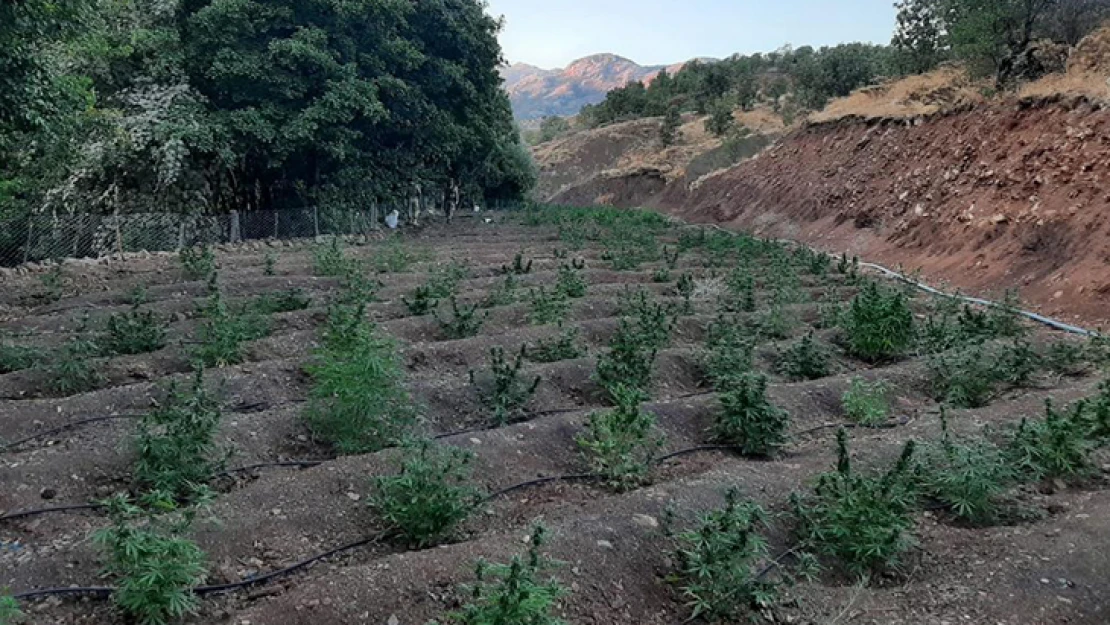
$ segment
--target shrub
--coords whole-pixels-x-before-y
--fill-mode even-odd
[[[842,395],[842,404],[846,414],[850,420],[863,426],[872,427],[886,422],[889,418],[890,408],[887,385],[881,380],[868,384],[863,378],[855,377],[851,381],[850,388]]]
[[[402,296],[402,301],[407,308],[410,314],[416,316],[423,316],[433,311],[437,308],[439,301],[432,296],[432,288],[426,286],[417,286],[414,291],[412,301]]]
[[[343,307],[335,309],[336,319],[328,325],[337,329],[348,328],[342,335],[326,333],[324,347],[316,351],[314,363],[307,368],[313,380],[304,417],[313,438],[331,444],[341,455],[374,452],[401,441],[414,424],[416,415],[411,397],[405,388],[403,371],[394,343],[378,335],[362,314]]]
[[[518,288],[518,280],[514,275],[510,274],[504,277],[503,281],[490,290],[480,305],[484,308],[492,308],[498,306],[503,306],[510,305],[516,302],[517,298],[516,292]]]
[[[579,333],[578,329],[574,327],[563,328],[557,338],[549,340],[541,339],[532,347],[528,347],[525,352],[526,357],[535,362],[547,363],[575,359],[585,356],[587,350],[578,343]]]
[[[789,416],[784,410],[770,403],[766,397],[766,377],[751,372],[729,378],[720,396],[721,409],[717,412],[712,430],[713,441],[739,447],[742,454],[747,456],[772,457],[786,441],[786,429],[789,424]]]
[[[564,625],[561,620],[552,615],[558,600],[567,593],[564,588],[556,579],[544,580],[540,578],[553,563],[542,556],[540,550],[546,538],[546,532],[543,527],[537,525],[533,530],[527,557],[514,556],[508,565],[488,564],[480,560],[476,566],[477,584],[470,589],[468,602],[458,611],[450,615],[451,621],[465,625],[525,624],[530,625]]]
[[[165,400],[139,420],[134,443],[137,456],[133,472],[136,482],[145,488],[166,493],[177,499],[190,499],[223,464],[214,441],[221,417],[218,401],[207,392],[203,385],[203,371],[197,371],[191,389],[181,392],[176,385],[171,386]]]
[[[209,285],[210,291],[209,298],[200,310],[202,320],[197,329],[196,344],[191,352],[195,363],[195,368],[223,367],[241,363],[246,359],[246,343],[266,336],[269,332],[269,325],[266,319],[252,310],[244,310],[239,313],[231,312],[225,302],[219,288],[216,284],[216,274],[212,274]]]
[[[548,291],[542,286],[537,289],[532,289],[530,293],[531,310],[530,319],[533,324],[544,325],[563,321],[570,309],[570,303],[565,294],[559,289]]]
[[[1023,478],[1032,480],[1051,479],[1073,479],[1086,477],[1092,473],[1093,465],[1090,457],[1094,444],[1088,435],[1089,431],[1085,425],[1082,402],[1077,404],[1067,413],[1056,410],[1050,400],[1046,400],[1045,417],[1041,420],[1023,420],[1007,446],[1005,454],[1007,460]]]
[[[812,495],[803,497],[795,494],[792,499],[801,547],[837,560],[851,572],[861,576],[896,565],[900,557],[914,542],[910,533],[913,523],[910,513],[915,497],[910,471],[914,450],[913,442],[908,442],[897,464],[883,476],[863,476],[852,471],[847,444],[847,432],[842,428],[837,434],[838,454],[837,471],[820,475]]]
[[[588,457],[592,471],[604,477],[609,485],[618,490],[627,490],[647,482],[656,453],[663,444],[663,438],[655,429],[655,416],[641,409],[640,404],[644,397],[637,388],[618,386],[611,391],[617,405],[613,410],[590,413],[583,433],[576,440]]]
[[[504,348],[494,346],[490,351],[490,381],[480,383],[472,370],[470,374],[470,381],[478,390],[484,404],[493,411],[495,421],[499,426],[508,423],[515,412],[525,404],[534,394],[541,380],[540,376],[536,376],[530,383],[522,379],[521,374],[526,347],[522,346],[514,361],[510,363],[505,357]]]
[[[276,263],[277,259],[275,254],[272,252],[267,252],[264,257],[264,276],[272,276],[276,275]]]
[[[446,319],[440,316],[438,310],[433,310],[433,314],[447,339],[458,339],[467,338],[478,334],[488,314],[484,312],[479,314],[477,305],[460,307],[455,296],[451,296],[449,300],[451,306],[452,316]]]
[[[152,504],[168,514],[162,517],[146,512],[122,494],[105,502],[113,525],[94,534],[94,541],[107,552],[106,572],[117,578],[116,589],[112,596],[114,603],[129,618],[147,625],[162,625],[198,611],[198,600],[191,590],[206,577],[203,552],[194,542],[182,536],[187,528],[187,522],[165,519],[176,515],[176,506],[171,499],[162,497]]]
[[[397,532],[412,546],[422,548],[433,545],[449,534],[476,509],[482,498],[481,491],[467,484],[470,477],[473,454],[456,447],[438,446],[427,441],[409,442],[403,448],[400,474],[375,477],[371,504],[387,526]]]
[[[708,332],[708,350],[702,360],[702,365],[713,388],[721,392],[727,387],[729,379],[749,372],[752,368],[753,340],[737,319],[721,315],[710,326]]]
[[[6,341],[0,341],[0,374],[5,374],[36,367],[46,359],[46,353],[41,349],[13,344]]]
[[[786,349],[779,357],[777,365],[778,371],[792,380],[813,380],[829,375],[830,365],[830,355],[826,348],[814,339],[814,334],[811,332],[803,338]]]
[[[873,282],[866,284],[852,302],[846,318],[845,328],[849,353],[871,363],[899,356],[911,346],[914,336],[913,316],[909,308],[905,294],[899,290],[886,290]]]
[[[129,312],[113,314],[108,319],[105,331],[98,340],[102,352],[108,355],[129,355],[153,352],[163,348],[166,343],[166,322],[152,311],[141,312],[136,307]]]
[[[580,298],[585,296],[588,288],[588,284],[582,273],[582,267],[574,265],[562,265],[559,269],[557,280],[556,291],[569,298]]]
[[[302,290],[297,288],[291,288],[286,290],[273,293],[267,293],[257,296],[248,307],[254,312],[261,315],[266,315],[297,311],[307,309],[312,303],[311,298],[304,294]]]
[[[196,247],[187,247],[180,250],[178,256],[186,277],[192,280],[208,279],[216,270],[216,263],[214,254],[211,248],[206,245]]]
[[[989,524],[997,521],[1001,499],[1016,476],[1000,449],[986,440],[963,443],[953,441],[949,431],[946,412],[941,408],[942,438],[939,444],[924,445],[920,458],[919,482],[922,494],[943,504],[959,518],[977,525]]]
[[[744,615],[771,605],[776,595],[775,584],[758,580],[757,564],[767,557],[767,542],[759,532],[766,524],[767,515],[762,508],[751,502],[741,503],[737,489],[727,491],[725,508],[704,513],[693,529],[679,534],[673,558],[677,563],[679,577],[683,583],[682,590],[692,610],[689,620],[704,618],[710,621],[738,621]]]
[[[523,275],[530,274],[532,269],[533,263],[532,259],[525,260],[522,252],[518,252],[514,257],[512,265],[502,265],[502,273],[509,275]]]

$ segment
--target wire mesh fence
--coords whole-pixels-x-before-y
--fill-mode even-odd
[[[226,243],[265,239],[289,239],[336,235],[354,235],[367,234],[384,227],[385,217],[396,209],[406,222],[406,206],[379,206],[365,210],[313,207],[214,214],[161,213],[156,212],[107,215],[93,214],[36,214],[0,220],[0,266],[12,266],[27,262],[63,258],[99,257],[137,251],[172,251],[195,245]],[[513,210],[523,208],[523,203],[506,203],[488,207],[497,210]]]

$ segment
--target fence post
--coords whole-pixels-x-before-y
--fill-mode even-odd
[[[314,205],[313,208],[314,237],[319,239],[320,235],[319,220],[318,211],[318,207]]]
[[[178,251],[182,250],[185,246],[185,232],[186,228],[185,221],[186,218],[185,213],[180,213],[179,218],[178,239],[176,249]]]
[[[274,210],[274,220],[273,237],[275,240],[279,238],[279,214],[277,210]]]
[[[237,243],[241,241],[241,232],[240,217],[237,210],[230,210],[229,243]]]
[[[28,213],[27,230],[27,236],[23,256],[23,263],[28,263],[33,239],[34,216],[32,211]]]

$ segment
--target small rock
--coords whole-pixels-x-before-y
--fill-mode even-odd
[[[356,502],[360,500],[361,499],[361,495],[357,493],[353,492],[347,492],[346,495],[349,499]]]
[[[606,549],[613,549],[612,543],[606,540],[597,540],[597,546]]]
[[[391,614],[388,619],[387,621],[387,625],[399,625],[400,621],[396,615]]]
[[[643,527],[651,529],[658,528],[659,524],[655,518],[651,516],[643,514],[634,514],[632,518],[634,523]]]

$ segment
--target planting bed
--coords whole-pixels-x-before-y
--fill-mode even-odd
[[[477,559],[505,562],[525,550],[536,523],[549,530],[541,550],[559,563],[550,572],[565,590],[551,613],[569,623],[677,624],[694,621],[674,537],[706,511],[722,507],[729,488],[766,509],[768,552],[751,563],[751,575],[779,584],[773,598],[749,615],[782,623],[1110,623],[1110,494],[1106,488],[1107,457],[1097,437],[1086,432],[1084,466],[1073,473],[1011,480],[999,496],[1007,513],[990,523],[966,523],[945,503],[922,492],[911,507],[911,541],[896,562],[860,576],[826,553],[811,579],[795,575],[804,559],[791,494],[812,492],[817,476],[837,468],[837,432],[844,425],[855,472],[882,473],[894,466],[906,442],[938,446],[942,435],[935,369],[964,344],[926,354],[919,338],[895,355],[870,361],[854,356],[842,323],[871,276],[776,245],[613,211],[568,211],[471,217],[336,247],[377,285],[364,311],[379,336],[392,337],[419,418],[409,431],[473,453],[471,484],[492,496],[434,545],[416,549],[394,539],[372,505],[375,477],[394,474],[411,449],[341,455],[305,425],[315,380],[312,367],[332,305],[350,288],[343,278],[318,275],[327,243],[303,242],[233,247],[215,252],[220,292],[232,310],[262,295],[298,289],[308,307],[270,315],[269,333],[247,342],[242,363],[206,369],[203,380],[222,410],[216,437],[225,469],[281,462],[293,464],[227,472],[209,480],[213,496],[184,535],[204,550],[207,585],[238,583],[351,543],[366,543],[260,584],[204,595],[187,622],[267,625],[365,623],[406,625],[442,621],[469,601]],[[16,595],[34,590],[116,586],[118,579],[103,572],[104,551],[89,537],[111,524],[102,507],[5,519],[22,511],[99,502],[116,493],[139,493],[134,477],[136,417],[164,403],[169,382],[189,387],[208,286],[186,276],[176,255],[158,255],[100,264],[64,264],[60,289],[42,280],[46,268],[14,277],[0,293],[0,343],[38,348],[40,365],[0,374],[0,587]],[[664,306],[673,329],[656,353],[643,405],[662,441],[646,479],[615,489],[599,478],[579,441],[591,416],[614,409],[596,371],[638,292]],[[992,441],[1004,449],[1023,419],[1042,420],[1046,400],[1063,413],[1071,402],[1099,396],[1105,347],[1029,325],[1020,344],[1040,354],[1023,380],[997,382],[981,406],[945,408],[951,436]],[[789,416],[784,443],[767,457],[747,457],[710,436],[722,402],[707,363],[712,337],[724,326],[734,326],[753,343],[751,367],[768,378],[767,399]],[[165,346],[150,353],[93,357],[95,388],[66,392],[50,382],[69,339],[95,334],[113,313],[126,313],[135,300],[165,321]],[[499,420],[482,392],[492,348],[502,347],[511,365],[521,347],[554,340],[573,327],[580,352],[548,363],[525,357],[519,377],[539,381],[534,393]],[[416,288],[458,266],[456,293],[461,309],[499,293],[520,254],[514,301],[477,309],[488,316],[472,336],[452,339],[432,314],[412,315]],[[104,592],[53,593],[19,602],[26,623],[129,623]],[[577,263],[587,292],[568,300],[563,323],[536,323],[535,289],[554,290],[562,267]],[[842,404],[846,391],[882,381],[890,410],[868,428],[852,420]],[[826,356],[817,375],[798,375],[783,360],[809,334]],[[908,302],[918,334],[943,306],[917,294]],[[755,311],[729,312],[741,297],[733,279],[737,267],[752,277]],[[1001,335],[983,338],[982,360],[1005,359],[1019,342]],[[441,319],[453,318],[447,297],[434,308]],[[1067,352],[1068,366],[1047,363],[1048,355]],[[55,431],[87,418],[113,418]],[[390,269],[383,258],[409,256]],[[882,281],[886,294],[905,287]]]

